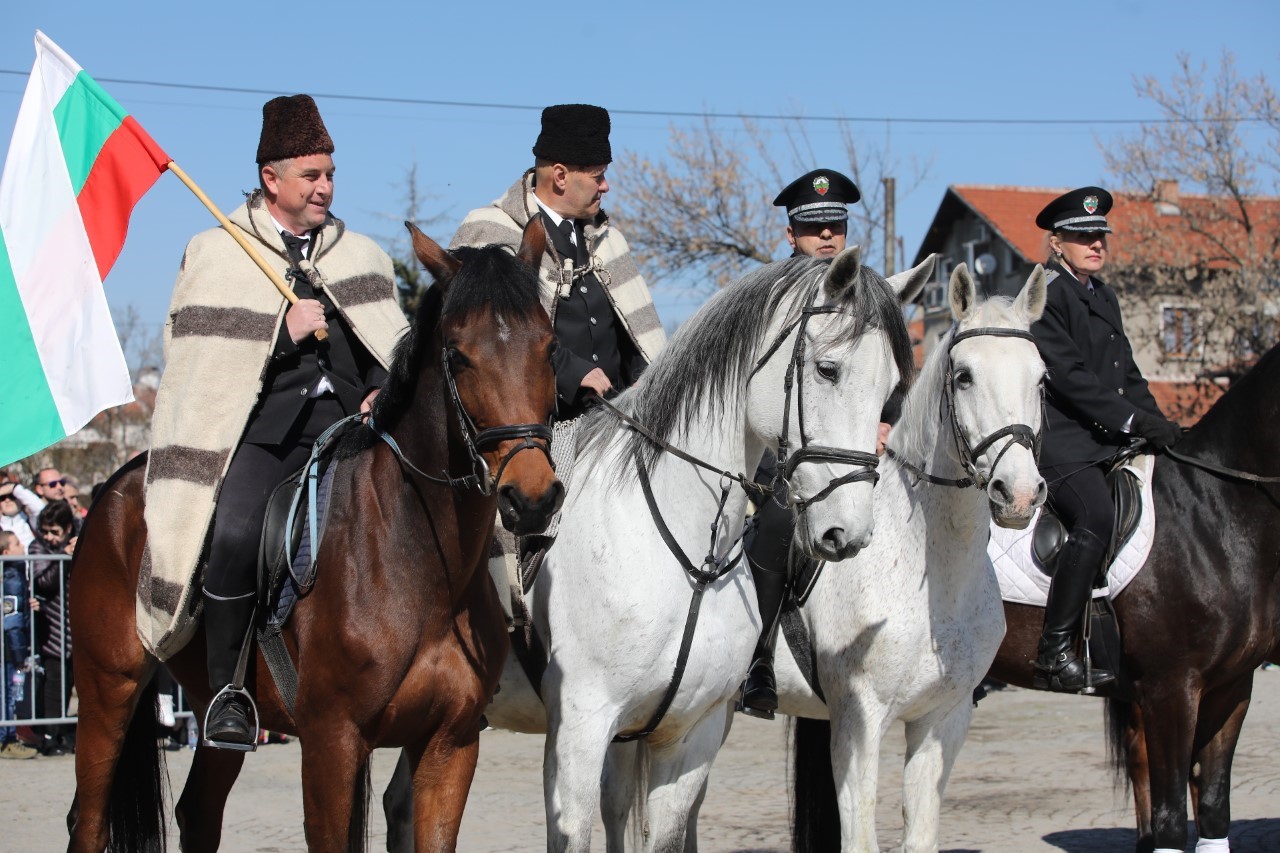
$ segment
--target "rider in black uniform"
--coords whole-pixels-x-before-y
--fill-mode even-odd
[[[1048,486],[1048,504],[1070,533],[1051,581],[1036,665],[1035,687],[1062,692],[1077,692],[1113,681],[1115,674],[1094,668],[1089,679],[1074,647],[1095,578],[1101,571],[1114,526],[1114,504],[1105,479],[1108,461],[1139,435],[1157,450],[1169,447],[1179,439],[1182,430],[1163,416],[1138,368],[1123,327],[1119,305],[1112,290],[1095,276],[1106,265],[1109,228],[1105,216],[1112,206],[1112,195],[1098,187],[1083,187],[1055,199],[1037,216],[1036,225],[1049,232],[1048,293],[1044,313],[1031,329],[1046,367],[1046,418],[1039,466]]]
[[[765,497],[754,513],[756,526],[745,547],[755,584],[763,627],[743,690],[741,710],[749,715],[772,719],[778,704],[773,662],[783,603],[800,562],[810,559],[798,553],[793,556],[791,547],[795,526],[791,509]],[[860,193],[853,181],[834,170],[818,169],[801,176],[785,188],[772,203],[786,208],[788,214],[787,239],[793,250],[792,257],[803,256],[831,259],[845,249],[849,205],[859,201]],[[776,458],[767,452],[754,479],[763,485],[771,485],[776,479]],[[898,398],[896,394],[880,418],[884,421]],[[881,447],[888,431],[888,423],[881,423]]]

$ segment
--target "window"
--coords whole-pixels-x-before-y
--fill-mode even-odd
[[[1198,308],[1186,306],[1165,306],[1162,312],[1162,345],[1165,356],[1171,358],[1189,358],[1194,355],[1197,342],[1196,337],[1198,314]]]

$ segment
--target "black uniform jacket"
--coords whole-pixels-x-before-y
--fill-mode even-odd
[[[1128,443],[1130,434],[1123,431],[1138,408],[1158,415],[1159,409],[1133,358],[1132,349],[1124,331],[1120,309],[1113,291],[1095,277],[1093,291],[1058,264],[1050,264],[1047,300],[1044,314],[1030,329],[1046,366],[1046,414],[1040,466],[1104,460]]]
[[[354,334],[324,291],[314,289],[300,276],[294,280],[294,288],[299,297],[318,299],[324,307],[329,336],[322,343],[310,335],[297,345],[290,338],[286,324],[282,323],[264,379],[263,390],[249,421],[243,441],[256,444],[275,445],[282,443],[301,413],[310,393],[318,384],[322,375],[328,376],[345,415],[355,414],[368,391],[383,385],[387,374]]]
[[[557,297],[554,324],[554,332],[558,346],[553,358],[559,405],[558,419],[565,420],[580,416],[585,410],[588,396],[580,381],[597,366],[607,375],[616,392],[633,385],[647,365],[617,321],[612,301],[595,275],[589,274],[575,280],[566,298]],[[543,221],[557,253],[562,257],[577,258],[579,267],[589,262],[589,256],[575,247],[544,213]],[[585,246],[585,237],[579,224],[577,234],[578,246]]]

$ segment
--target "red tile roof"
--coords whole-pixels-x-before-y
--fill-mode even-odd
[[[1194,425],[1225,392],[1224,388],[1209,380],[1200,380],[1192,382],[1176,382],[1154,381],[1149,382],[1149,387],[1161,410],[1167,417],[1186,427]]]
[[[1213,267],[1228,266],[1213,239],[1189,231],[1186,217],[1160,214],[1149,197],[1118,192],[1108,220],[1114,231],[1111,242],[1114,261],[1122,263],[1149,263],[1154,261],[1182,266],[1200,263]],[[976,185],[952,185],[949,189],[1028,262],[1043,262],[1047,255],[1047,234],[1033,224],[1035,217],[1045,205],[1071,188],[1042,188]],[[1235,251],[1244,254],[1242,229],[1232,223],[1212,222],[1214,205],[1221,203],[1217,198],[1199,194],[1179,193],[1176,205],[1201,222],[1210,221],[1208,228],[1211,234],[1229,243]],[[1270,251],[1280,233],[1280,198],[1256,196],[1249,199],[1249,211],[1256,228],[1255,234],[1261,251]],[[1175,233],[1181,231],[1176,240],[1162,240],[1158,246],[1150,243],[1149,235]],[[1153,252],[1158,253],[1158,258],[1144,257]]]

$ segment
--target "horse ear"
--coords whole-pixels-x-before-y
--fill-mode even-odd
[[[824,282],[824,291],[828,298],[835,299],[856,281],[861,266],[860,259],[860,247],[856,243],[841,252],[832,262]]]
[[[975,285],[965,263],[960,263],[955,268],[951,276],[949,288],[951,310],[956,321],[961,321],[974,309],[977,297]]]
[[[934,253],[928,256],[919,265],[889,277],[886,280],[898,297],[901,304],[907,304],[913,301],[923,289],[933,274],[938,255]]]
[[[447,287],[447,283],[458,271],[461,265],[459,261],[447,252],[438,244],[426,235],[412,222],[406,221],[405,224],[411,235],[413,249],[416,256],[442,289]]]
[[[1029,325],[1040,319],[1046,303],[1047,295],[1047,288],[1046,275],[1042,266],[1037,264],[1015,301],[1014,310],[1027,317]]]
[[[530,219],[523,231],[521,243],[517,251],[517,257],[536,272],[540,267],[541,261],[546,248],[547,240],[547,233],[540,217],[535,216]]]

